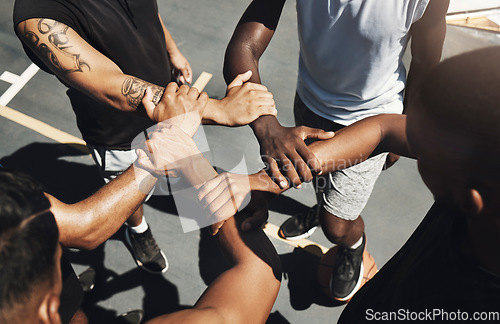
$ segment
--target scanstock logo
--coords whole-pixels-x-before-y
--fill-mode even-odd
[[[197,179],[196,174],[185,174],[180,172],[173,175],[157,175],[158,181],[155,187],[148,195],[162,196],[169,195],[173,196],[182,228],[185,233],[207,227],[222,220],[218,218],[207,208],[203,208],[198,197],[198,189],[204,183],[193,183],[193,179]],[[193,137],[198,149],[214,168],[217,173],[227,172],[248,175],[248,168],[242,151],[237,149],[213,145],[209,145],[205,132],[202,126],[199,127]],[[154,161],[156,155],[166,156],[168,152],[152,152],[145,143],[154,131],[164,123],[170,123],[166,121],[151,127],[147,131],[140,134],[135,138],[131,145],[132,149],[141,149],[147,152],[151,160]],[[183,170],[188,169],[192,173],[197,173],[202,171],[197,169],[197,163],[193,164],[191,157],[180,160],[170,161],[169,165],[175,165],[182,166]],[[249,204],[250,198],[249,195],[239,206],[235,206],[239,212]],[[240,186],[247,186],[249,193],[250,189],[249,177],[244,177],[245,181],[237,183]],[[185,168],[186,164],[192,164],[192,168]],[[169,150],[169,147],[162,147],[161,150]],[[141,188],[140,184],[137,185]]]

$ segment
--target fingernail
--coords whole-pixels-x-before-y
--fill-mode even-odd
[[[302,184],[300,184],[295,187],[298,189],[300,189],[302,186]]]
[[[317,174],[318,176],[323,174],[323,172],[321,169]]]
[[[287,184],[286,181],[280,181],[280,183],[279,184],[282,189],[285,189]]]

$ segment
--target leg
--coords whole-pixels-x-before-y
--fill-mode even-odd
[[[355,244],[360,239],[364,232],[364,222],[361,216],[358,217],[354,220],[346,220],[338,217],[330,213],[323,208],[320,213],[320,220],[321,226],[325,235],[330,242],[345,247],[349,247]]]
[[[127,243],[138,266],[151,273],[161,274],[168,269],[168,261],[156,242],[149,227],[144,218],[143,206],[142,205],[128,218],[125,234]],[[89,149],[102,177],[106,183],[116,177],[124,171],[134,162],[137,157],[134,150],[108,150],[102,147],[95,147],[89,145]]]

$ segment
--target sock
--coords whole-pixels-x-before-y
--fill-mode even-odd
[[[148,225],[146,221],[144,216],[142,216],[142,220],[140,224],[137,226],[129,226],[129,227],[133,233],[138,234],[143,233],[148,230]]]
[[[354,244],[349,248],[351,249],[355,249],[361,246],[361,245],[363,241],[363,234],[360,239]]]

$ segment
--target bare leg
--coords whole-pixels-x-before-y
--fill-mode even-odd
[[[320,222],[325,235],[329,241],[335,244],[345,247],[349,247],[355,244],[361,237],[364,231],[364,221],[360,215],[356,220],[351,221],[342,219],[330,213],[323,208],[321,209],[320,216]]]
[[[141,223],[144,212],[143,211],[143,205],[142,205],[128,218],[127,223],[128,225],[134,227],[132,226],[137,226]]]

